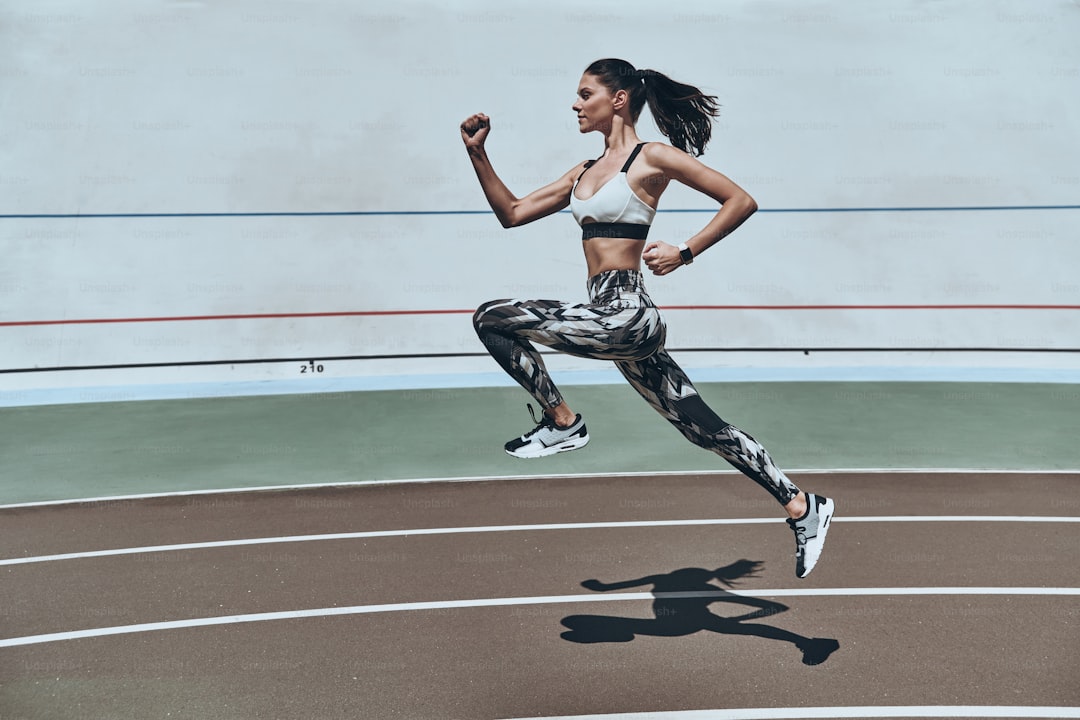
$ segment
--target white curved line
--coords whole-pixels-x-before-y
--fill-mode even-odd
[[[784,521],[779,518],[737,518],[733,519],[703,519],[603,522],[428,528],[252,538],[124,548],[0,559],[0,566],[14,565],[128,555],[183,551],[256,545],[375,538],[482,533],[653,527],[777,524]],[[1080,516],[992,516],[954,515],[950,516],[859,516],[834,518],[833,523],[962,522],[1067,523],[1080,523]]]
[[[1004,587],[931,587],[915,588],[845,588],[718,590],[714,592],[653,593],[647,592],[478,599],[383,604],[296,610],[188,619],[88,629],[10,638],[0,640],[0,648],[136,633],[247,623],[393,612],[527,605],[544,605],[623,601],[640,601],[668,597],[683,599],[692,598],[716,598],[734,595],[754,597],[839,597],[864,596],[961,595],[1057,596],[1080,596],[1080,588]]]

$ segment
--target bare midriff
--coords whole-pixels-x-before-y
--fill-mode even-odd
[[[591,238],[582,241],[583,249],[587,263],[589,277],[611,270],[640,270],[641,256],[646,241],[626,238]]]

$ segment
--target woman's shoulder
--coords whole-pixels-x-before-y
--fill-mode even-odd
[[[650,161],[666,162],[679,161],[691,157],[689,154],[665,142],[659,141],[645,141],[642,145],[642,154]]]
[[[648,165],[667,175],[679,175],[701,166],[701,162],[690,154],[665,142],[648,142],[642,148],[642,153]]]

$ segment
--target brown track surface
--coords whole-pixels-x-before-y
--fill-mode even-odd
[[[233,539],[404,529],[718,518],[778,518],[773,524],[534,530],[315,541],[157,552],[0,566],[0,639],[150,622],[305,609],[490,598],[597,595],[581,583],[594,577],[608,583],[658,575],[664,591],[700,588],[704,574],[745,560],[760,561],[759,571],[737,580],[736,591],[787,607],[744,622],[722,620],[752,612],[747,598],[659,603],[635,600],[401,611],[185,628],[0,647],[0,718],[215,718],[457,718],[482,719],[608,713],[762,707],[941,705],[1080,706],[1080,596],[906,595],[770,597],[754,588],[1080,587],[1080,523],[920,522],[846,522],[856,516],[1079,516],[1078,477],[1066,474],[913,473],[796,475],[799,485],[837,498],[838,512],[822,562],[806,581],[794,578],[791,537],[774,502],[756,485],[735,474],[640,477],[550,478],[452,483],[417,483],[157,498],[0,509],[0,559]],[[819,665],[803,665],[797,637],[834,638],[840,648]],[[653,584],[618,591],[649,592]]]

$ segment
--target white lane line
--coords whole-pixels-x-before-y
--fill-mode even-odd
[[[125,548],[0,559],[1,566],[140,554],[171,552],[255,545],[430,535],[561,530],[719,525],[779,524],[784,520],[777,518],[737,518],[733,519],[703,519],[603,522],[428,528],[253,538]],[[1063,523],[1080,523],[1079,516],[984,516],[960,515],[956,516],[861,516],[833,518],[835,523],[962,522]]]
[[[755,597],[812,597],[947,595],[960,596],[980,595],[1035,596],[1080,596],[1080,588],[1010,587],[896,587],[892,588],[837,588],[740,590],[736,591],[655,593],[647,592],[478,599],[382,604],[286,611],[200,618],[107,627],[0,639],[0,648],[126,634],[246,623],[378,613],[524,605],[545,605],[664,599],[712,598],[729,597],[733,595]]]
[[[151,499],[212,495],[355,488],[367,486],[514,481],[603,478],[617,478],[740,475],[739,471],[703,469],[671,471],[638,471],[603,473],[577,473],[541,475],[434,477],[323,483],[291,484],[206,489],[39,501],[8,504],[0,504],[0,510],[86,504],[99,504]],[[788,475],[935,474],[1024,475],[1080,475],[1080,468],[1068,469],[914,468],[829,468],[785,469]]]
[[[1080,707],[1036,706],[859,706],[780,708],[755,708],[660,712],[518,718],[515,720],[793,720],[843,718],[951,718],[960,717],[983,718],[1080,718]]]
[[[745,519],[719,519],[652,521],[623,521],[584,523],[562,523],[518,525],[429,528],[375,531],[255,538],[102,550],[0,560],[0,566],[52,561],[135,554],[193,550],[263,544],[291,543],[376,538],[506,532],[673,526],[776,523],[782,521],[775,518]]]

